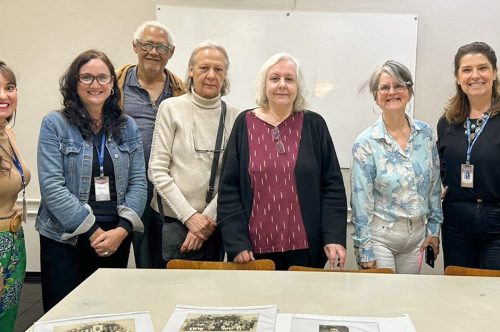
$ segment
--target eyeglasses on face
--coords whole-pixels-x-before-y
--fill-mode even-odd
[[[277,127],[273,127],[271,131],[272,135],[272,138],[275,143],[278,154],[285,154],[286,152],[285,147],[280,135],[279,128]]]
[[[137,40],[137,41],[139,45],[142,50],[147,52],[152,50],[154,47],[158,53],[161,54],[165,54],[172,50],[173,46],[166,45],[162,44],[155,44],[151,42],[144,42],[140,40]]]
[[[105,74],[100,74],[96,76],[91,75],[93,74],[86,73],[82,73],[77,76],[78,81],[83,84],[87,85],[91,85],[94,81],[95,80],[101,85],[103,85],[110,84],[113,79],[113,76]]]
[[[406,92],[408,89],[407,84],[401,84],[399,83],[394,85],[386,84],[378,85],[377,88],[377,90],[379,93],[386,94],[390,92],[391,88],[396,92],[399,93]]]

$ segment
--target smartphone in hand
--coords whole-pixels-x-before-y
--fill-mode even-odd
[[[426,264],[430,266],[432,268],[434,268],[434,263],[435,259],[433,247],[430,245],[429,244],[426,248],[425,253],[425,260]]]

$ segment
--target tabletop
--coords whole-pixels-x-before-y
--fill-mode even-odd
[[[98,314],[149,310],[155,331],[161,331],[177,304],[201,306],[246,306],[276,304],[280,313],[320,314],[333,316],[373,316],[392,317],[408,313],[417,331],[496,331],[500,329],[500,278],[421,275],[342,273],[293,272],[289,271],[234,271],[123,269],[99,269],[39,320],[40,321]]]

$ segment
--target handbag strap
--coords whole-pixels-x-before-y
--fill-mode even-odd
[[[227,109],[226,104],[222,99],[221,101],[221,112],[218,130],[217,134],[213,160],[211,169],[211,173],[210,177],[209,184],[206,196],[206,204],[210,203],[213,197],[215,180],[217,170],[220,157],[223,134],[224,125],[226,112]]]
[[[227,109],[226,104],[222,99],[221,102],[221,112],[216,141],[213,160],[211,169],[211,173],[206,198],[206,203],[209,204],[213,197],[215,177],[219,162],[222,142],[225,117]],[[157,191],[157,202],[160,215],[165,223],[165,217],[163,208],[162,199]]]

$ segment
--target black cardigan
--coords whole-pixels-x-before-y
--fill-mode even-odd
[[[347,203],[343,179],[331,137],[324,119],[318,114],[311,111],[304,111],[304,118],[301,137],[295,171],[298,198],[309,245],[310,256],[313,266],[323,267],[327,259],[323,249],[324,245],[333,243],[345,246],[346,240],[347,210]],[[248,134],[246,122],[246,113],[252,110],[246,110],[237,117],[225,151],[223,160],[224,166],[221,176],[218,198],[217,218],[225,249],[231,262],[241,252],[245,250],[252,250],[249,233],[248,224],[251,212],[253,199],[250,176],[248,172],[249,156]]]

